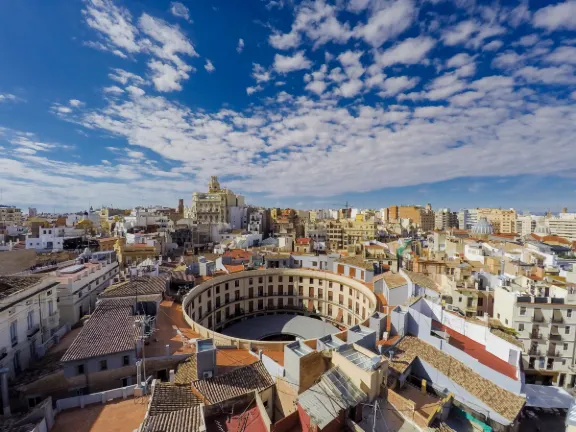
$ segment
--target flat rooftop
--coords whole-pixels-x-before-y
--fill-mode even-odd
[[[55,424],[50,432],[69,432],[73,431],[84,432],[124,432],[136,430],[144,420],[148,406],[148,397],[143,398],[131,398],[125,400],[121,399],[104,404],[99,403],[88,405],[83,408],[68,410],[62,412],[56,416]]]
[[[302,357],[313,352],[313,350],[309,347],[299,341],[297,341],[287,345],[285,346],[294,352],[300,357]]]
[[[439,330],[445,332],[450,336],[449,340],[449,344],[471,356],[486,366],[512,379],[517,380],[516,371],[516,367],[499,358],[486,350],[485,346],[469,338],[438,322],[433,320],[432,325],[434,330]]]

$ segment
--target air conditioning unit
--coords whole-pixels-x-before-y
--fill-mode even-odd
[[[213,377],[213,372],[211,371],[205,371],[204,373],[203,371],[202,378],[204,379],[208,379]]]

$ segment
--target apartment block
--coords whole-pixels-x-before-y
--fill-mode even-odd
[[[478,218],[485,217],[492,225],[495,233],[510,234],[516,232],[516,223],[517,215],[514,209],[484,208],[476,209]]]
[[[13,206],[0,205],[0,225],[22,225],[23,220],[22,217],[22,210]]]
[[[554,385],[562,387],[573,387],[576,383],[576,364],[575,357],[576,335],[576,291],[572,288],[567,288],[565,297],[545,297],[546,292],[541,292],[536,288],[522,288],[506,281],[504,286],[495,288],[494,317],[498,319],[505,325],[518,332],[518,339],[523,343],[523,360],[527,383]]]
[[[62,325],[66,324],[75,325],[84,315],[89,314],[95,309],[98,295],[113,282],[114,278],[119,272],[119,266],[116,260],[116,254],[112,251],[94,253],[89,255],[84,254],[79,257],[77,261],[69,266],[57,270],[52,276],[57,283],[58,301],[58,306],[60,313],[60,320]]]

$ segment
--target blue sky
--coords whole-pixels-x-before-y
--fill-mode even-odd
[[[576,207],[576,1],[371,0],[294,2],[286,0],[232,2],[213,0],[136,2],[117,0],[24,0],[0,5],[0,185],[4,203],[56,211],[76,210],[103,204],[126,207],[143,203],[173,205],[182,196],[189,204],[192,191],[204,190],[210,175],[218,175],[224,185],[247,196],[251,204],[311,208],[335,206],[348,201],[359,208],[430,202],[435,207],[503,206],[527,211]]]

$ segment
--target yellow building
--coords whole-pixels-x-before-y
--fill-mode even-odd
[[[123,237],[118,237],[114,246],[114,250],[116,250],[118,261],[121,266],[128,266],[139,263],[149,258],[154,259],[159,255],[159,250],[156,246],[145,244],[126,244],[126,239]]]
[[[390,222],[397,222],[401,219],[408,219],[412,220],[414,224],[421,228],[424,231],[433,231],[435,224],[435,214],[432,209],[430,204],[427,204],[426,207],[416,206],[390,206],[388,213]]]
[[[479,220],[483,215],[492,225],[495,233],[510,234],[516,232],[516,223],[517,215],[514,209],[484,208],[477,208],[477,215]]]

